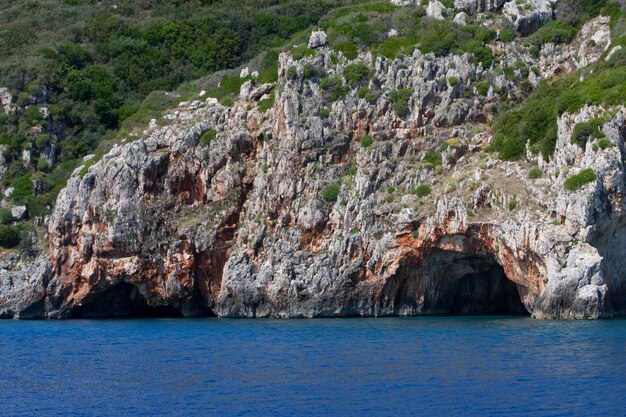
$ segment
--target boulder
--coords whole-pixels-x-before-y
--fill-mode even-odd
[[[27,207],[25,206],[15,206],[11,208],[11,214],[13,219],[17,221],[19,221],[25,219],[27,215]]]
[[[456,14],[453,21],[458,24],[464,26],[466,25],[466,20],[468,16],[465,12],[460,12]]]
[[[430,0],[428,5],[426,9],[426,15],[430,17],[435,19],[442,20],[444,19],[443,13],[444,13],[446,9],[444,5],[440,2],[437,0]]]
[[[320,48],[326,46],[328,41],[327,36],[325,32],[321,30],[317,30],[319,31],[313,31],[311,35],[308,43],[308,47],[313,49]]]

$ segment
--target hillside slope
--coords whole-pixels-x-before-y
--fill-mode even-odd
[[[0,315],[4,317],[84,317],[118,315],[217,315],[225,317],[260,317],[369,316],[435,314],[529,313],[538,318],[595,318],[626,314],[624,234],[625,85],[623,13],[616,3],[580,19],[578,33],[566,33],[552,4],[544,1],[482,2],[458,0],[448,6],[433,0],[425,6],[368,3],[339,10],[322,21],[307,43],[297,44],[279,56],[276,82],[265,83],[250,68],[237,81],[227,78],[218,89],[202,91],[128,136],[107,153],[85,160],[59,195],[47,228],[50,251],[31,260],[14,254],[0,278]]]

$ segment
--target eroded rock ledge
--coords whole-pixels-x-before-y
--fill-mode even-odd
[[[528,313],[537,318],[598,318],[626,314],[626,237],[624,208],[626,109],[588,107],[559,119],[557,151],[549,162],[529,154],[530,163],[502,162],[485,150],[493,139],[486,123],[491,117],[489,109],[498,103],[498,94],[467,98],[460,93],[478,80],[496,76],[466,55],[441,58],[419,53],[394,61],[362,54],[357,60],[371,67],[383,94],[367,102],[354,88],[344,99],[330,103],[317,82],[303,75],[311,67],[339,77],[350,61],[334,62],[322,45],[316,55],[295,62],[288,54],[281,55],[275,106],[261,113],[248,84],[233,107],[227,108],[210,99],[183,103],[138,138],[116,147],[84,173],[78,168],[60,195],[49,227],[50,252],[32,263],[8,266],[0,276],[0,317],[35,318],[101,317],[109,315],[259,317],[367,316],[443,314]],[[574,125],[602,114],[605,120],[601,127],[608,145],[600,149],[591,142],[583,148],[570,142]],[[397,116],[388,90],[412,88],[407,117]],[[565,179],[590,167],[598,178],[573,192],[564,187]],[[428,161],[433,149],[441,154],[441,166]],[[337,196],[324,196],[329,184],[338,187]],[[542,178],[529,180],[530,169],[540,169]],[[374,144],[365,148],[359,141],[370,134]],[[499,88],[515,96],[514,83]],[[550,74],[555,68],[547,63],[540,68]],[[459,81],[454,86],[444,81],[452,77]]]

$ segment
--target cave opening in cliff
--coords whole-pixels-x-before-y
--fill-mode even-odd
[[[184,317],[180,309],[168,306],[150,306],[140,293],[136,286],[128,283],[122,282],[100,293],[96,294],[90,299],[73,309],[69,318],[173,318]]]
[[[521,295],[524,289],[518,286],[506,276],[504,269],[488,252],[466,253],[438,249],[434,249],[429,256],[417,265],[406,264],[401,268],[397,277],[395,308],[397,314],[404,315],[422,314],[429,315],[530,315],[522,301]]]

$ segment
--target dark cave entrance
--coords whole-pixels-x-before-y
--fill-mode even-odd
[[[184,317],[180,309],[168,306],[149,306],[135,285],[123,282],[113,286],[105,291],[95,295],[89,300],[76,307],[71,311],[70,318],[175,318]]]
[[[502,266],[488,253],[466,253],[444,250],[436,248],[418,265],[405,264],[397,274],[394,307],[395,313],[401,315],[530,315],[521,299],[525,289],[508,279]]]
[[[507,278],[502,267],[496,264],[492,266],[486,271],[467,274],[459,278],[451,291],[454,294],[452,300],[448,305],[449,310],[448,314],[455,315],[529,315],[528,311],[522,303],[517,285]]]

